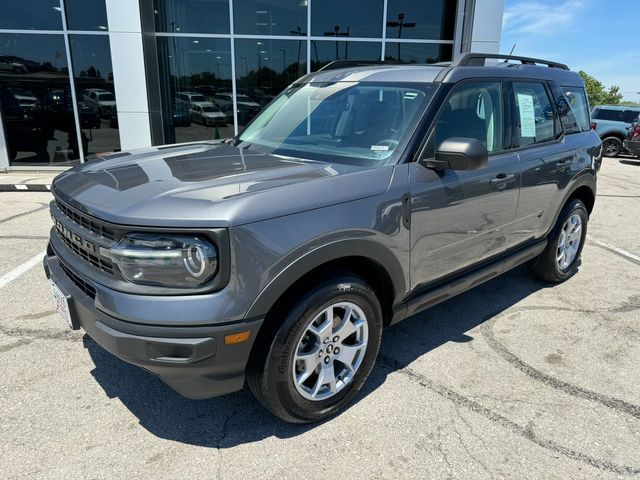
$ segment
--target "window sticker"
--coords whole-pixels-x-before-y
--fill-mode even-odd
[[[528,94],[517,93],[518,106],[521,125],[521,136],[524,137],[534,138],[536,135],[535,114],[533,96]]]
[[[389,150],[389,146],[385,145],[373,145],[369,148],[373,151],[387,151]]]

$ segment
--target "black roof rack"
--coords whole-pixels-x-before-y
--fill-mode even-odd
[[[496,54],[472,53],[468,53],[459,58],[459,60],[452,65],[457,67],[468,66],[485,66],[485,61],[488,59],[495,59],[499,60],[520,62],[521,64],[532,65],[540,64],[542,65],[546,65],[550,68],[555,68],[565,70],[569,70],[568,66],[564,64],[535,58],[508,55]]]
[[[324,71],[345,68],[355,67],[362,66],[385,65],[399,65],[408,64],[408,62],[398,61],[393,61],[387,60],[383,61],[379,60],[337,60],[329,63],[318,70],[319,71]]]

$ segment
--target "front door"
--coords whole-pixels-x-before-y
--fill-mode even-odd
[[[438,145],[448,138],[455,137],[475,138],[484,143],[489,153],[488,166],[475,171],[433,170],[416,163],[409,165],[411,200],[411,290],[427,285],[499,254],[512,246],[511,231],[517,207],[519,188],[519,162],[517,154],[508,151],[510,134],[506,129],[503,87],[502,82],[474,81],[458,85],[453,89],[439,114],[429,137],[423,157],[428,158],[434,155]]]

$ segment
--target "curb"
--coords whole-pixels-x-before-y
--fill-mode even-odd
[[[25,191],[34,192],[50,192],[51,184],[0,184],[0,192],[27,192]]]

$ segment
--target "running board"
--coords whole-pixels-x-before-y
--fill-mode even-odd
[[[394,309],[394,314],[391,325],[401,320],[440,303],[496,277],[538,256],[547,247],[547,239],[535,244],[520,250],[486,266],[479,268],[448,281],[442,285],[424,289],[413,294],[404,302]]]

